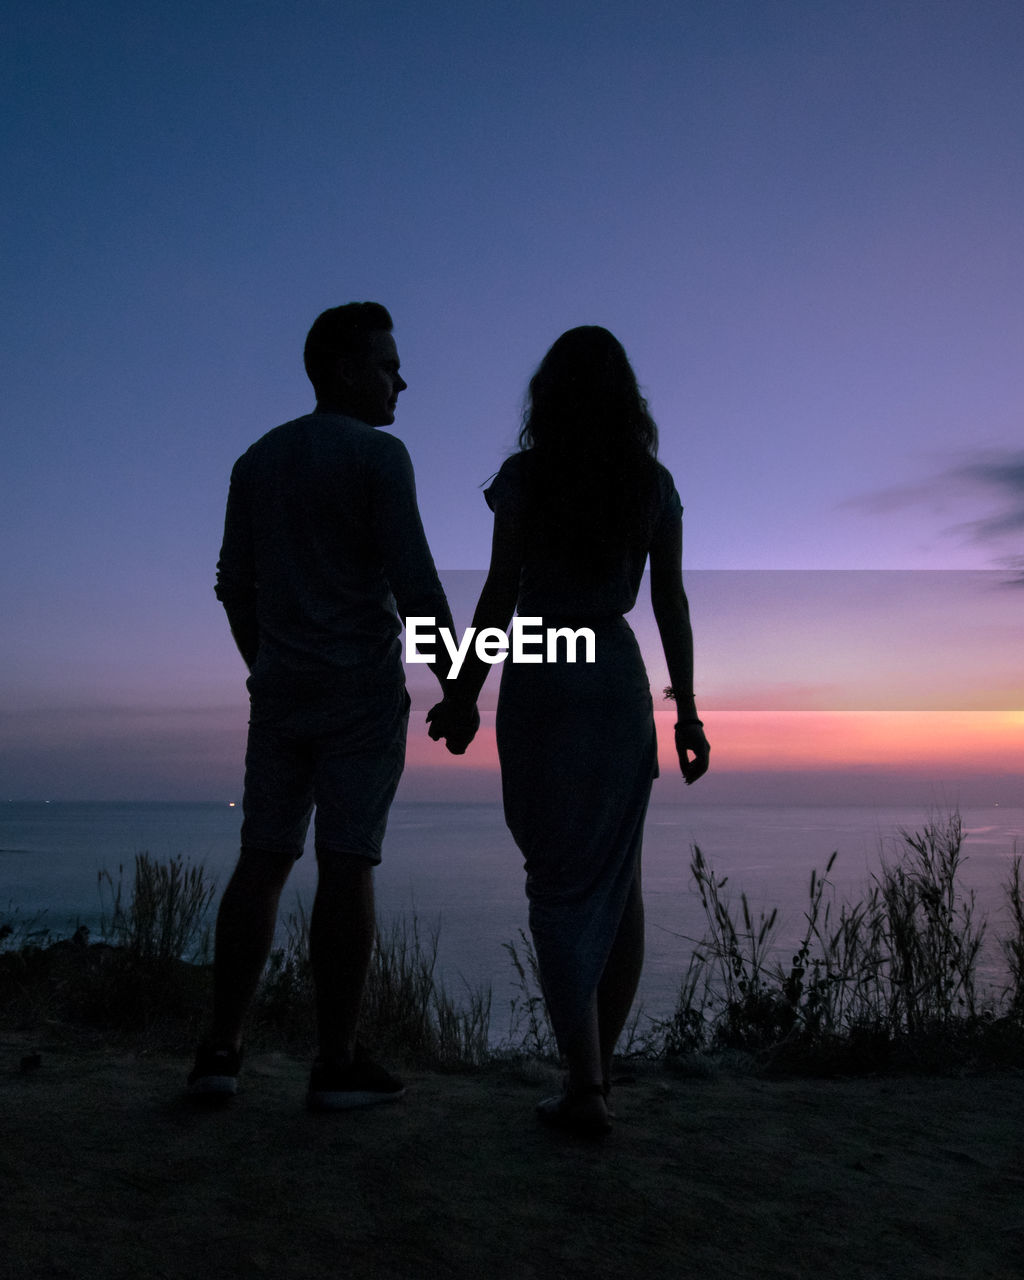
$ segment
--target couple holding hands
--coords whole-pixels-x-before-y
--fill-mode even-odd
[[[373,871],[402,769],[409,704],[401,661],[401,618],[424,615],[453,631],[451,615],[421,527],[409,454],[398,439],[378,429],[392,424],[403,382],[389,314],[377,303],[354,303],[322,313],[306,338],[305,366],[317,396],[316,411],[267,433],[238,460],[232,474],[216,590],[249,671],[250,714],[240,858],[217,913],[213,1020],[189,1080],[190,1093],[209,1099],[236,1093],[244,1022],[272,944],[279,894],[303,844],[314,809],[318,882],[310,926],[310,954],[317,996],[319,1052],[310,1077],[308,1104],[332,1111],[391,1100],[405,1092],[400,1081],[369,1059],[357,1041],[359,1007],[374,944]],[[628,622],[649,559],[651,599],[678,713],[675,735],[680,770],[689,784],[707,772],[709,748],[693,701],[693,636],[681,573],[681,504],[670,473],[656,460],[657,431],[622,345],[604,328],[589,326],[566,331],[550,348],[530,382],[518,450],[505,461],[484,495],[495,516],[490,566],[473,620],[473,628],[507,630],[515,613],[539,617],[547,627],[587,628],[593,635],[593,661],[504,661],[495,723],[506,821],[525,862],[529,919],[545,1001],[568,1074],[564,1092],[537,1105],[537,1115],[548,1124],[590,1137],[609,1131],[610,1060],[635,996],[645,948],[639,858],[645,814],[658,764],[651,695],[643,660]],[[443,697],[428,714],[430,736],[461,755],[480,726],[476,703],[491,664],[471,650],[454,679],[432,661]]]

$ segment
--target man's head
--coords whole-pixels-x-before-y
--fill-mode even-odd
[[[399,373],[399,359],[392,332],[392,320],[386,308],[375,302],[361,302],[328,309],[316,319],[307,336],[304,351],[305,368],[316,393],[318,411],[343,413],[377,427],[393,423],[398,394],[407,386]]]

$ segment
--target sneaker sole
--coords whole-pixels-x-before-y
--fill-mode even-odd
[[[311,1110],[324,1111],[336,1111],[353,1109],[394,1102],[404,1096],[406,1089],[384,1093],[373,1091],[310,1091],[307,1096],[307,1105]]]

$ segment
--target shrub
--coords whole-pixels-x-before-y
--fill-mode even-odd
[[[822,875],[812,871],[803,935],[788,965],[774,959],[777,911],[761,912],[755,922],[743,893],[738,908],[722,894],[728,880],[717,878],[699,847],[694,845],[691,868],[703,905],[708,930],[694,948],[673,1018],[662,1024],[665,1053],[675,1057],[712,1050],[740,1050],[758,1055],[763,1062],[820,1069],[861,1070],[910,1059],[933,1061],[984,1056],[997,1033],[999,1058],[1022,1039],[1003,1025],[1007,1018],[1021,1022],[1024,1009],[1024,904],[1020,860],[1016,858],[1007,890],[1015,932],[1002,943],[1011,972],[1010,1005],[1003,1020],[979,1000],[975,973],[987,923],[977,918],[975,896],[961,888],[963,830],[959,813],[930,821],[919,831],[899,831],[902,859],[883,862],[861,902],[837,904],[829,876],[837,854],[831,856]]]
[[[509,1004],[509,1028],[503,1048],[506,1052],[544,1058],[557,1056],[556,1040],[542,992],[537,959],[533,944],[521,927],[518,932],[518,943],[513,940],[503,944],[515,974],[514,993]]]
[[[97,876],[101,899],[106,889],[112,899],[109,917],[105,911],[100,927],[104,937],[140,961],[168,962],[183,959],[206,958],[209,950],[205,921],[216,888],[215,883],[207,881],[202,865],[191,865],[179,856],[162,864],[143,851],[135,857],[131,893],[126,903],[124,891],[124,868],[120,865],[116,884],[107,870],[101,870]]]
[[[1024,1024],[1024,884],[1022,880],[1022,859],[1015,851],[1008,880],[1005,887],[1011,922],[1011,932],[1001,941],[1009,972],[1010,982],[1007,992],[1011,1015]]]
[[[489,1057],[490,991],[470,992],[464,1006],[454,1000],[435,973],[439,932],[434,930],[424,942],[417,917],[410,920],[401,917],[377,935],[363,1003],[360,1034],[380,1052],[405,1060],[441,1068],[477,1065]],[[299,910],[286,919],[286,945],[273,951],[256,999],[253,1024],[256,1036],[263,1041],[281,1041],[304,1050],[312,1049],[315,1023],[315,993],[308,946],[309,917],[300,903]]]

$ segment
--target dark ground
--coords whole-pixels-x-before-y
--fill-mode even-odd
[[[339,1115],[308,1115],[303,1106],[307,1065],[278,1053],[257,1056],[245,1066],[244,1092],[223,1110],[199,1110],[181,1094],[187,1060],[8,1035],[0,1035],[0,1175],[4,1269],[11,1277],[216,1280],[220,1277],[495,1278],[699,1277],[703,1280],[771,1280],[775,1277],[1021,1279],[1024,1264],[1024,1078],[1017,1074],[946,1078],[767,1081],[735,1073],[693,1081],[652,1068],[615,1092],[616,1129],[602,1144],[572,1140],[539,1127],[531,1109],[558,1078],[541,1067],[530,1081],[512,1067],[464,1075],[408,1073],[409,1093],[399,1104]],[[21,1059],[39,1049],[39,1067],[22,1071]]]

